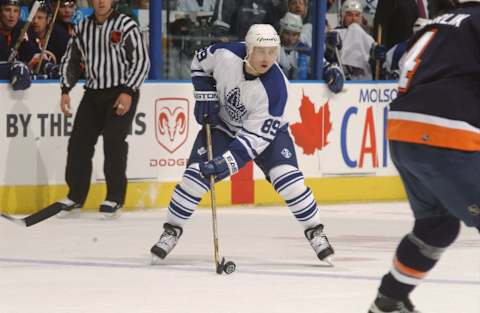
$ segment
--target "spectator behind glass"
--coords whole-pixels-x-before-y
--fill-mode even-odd
[[[300,36],[303,26],[302,18],[298,15],[288,12],[284,16],[280,21],[280,38],[281,42],[280,51],[278,59],[278,62],[288,79],[306,79],[308,75],[308,65],[310,61],[310,47],[300,41]],[[306,63],[307,69],[302,69],[303,73],[302,72],[299,78],[299,65],[304,66]],[[299,59],[304,58],[304,64],[299,64]]]
[[[46,42],[47,31],[53,26],[47,48],[44,53],[44,60],[53,64],[58,64],[65,52],[69,37],[68,33],[64,29],[57,25],[51,25],[53,12],[54,8],[47,4],[49,2],[44,1],[38,10],[31,23],[31,27],[37,36],[37,43],[40,49],[44,49]],[[37,59],[34,63],[38,63]]]
[[[343,3],[341,12],[342,20],[342,27],[333,30],[340,35],[342,46],[340,50],[341,65],[342,63],[347,79],[358,80],[370,80],[373,78],[372,71],[372,64],[377,60],[383,62],[385,59],[386,49],[382,46],[376,44],[372,36],[367,33],[361,25],[362,19],[363,6],[359,0],[348,0]],[[335,34],[327,34],[327,37],[336,37]]]
[[[21,29],[25,23],[20,20],[20,2],[17,0],[0,0],[0,51],[1,61],[7,60],[16,42],[20,35]],[[28,64],[32,59],[35,54],[39,52],[39,49],[36,43],[36,34],[30,29],[29,29],[22,40],[17,54],[16,59]]]
[[[216,41],[220,41],[225,42],[238,40],[244,38],[250,26],[254,24],[268,24],[275,25],[282,15],[282,4],[280,0],[241,0],[237,1],[233,0],[223,0],[217,2],[214,13],[213,20],[212,35]]]
[[[372,33],[364,16],[364,6],[360,0],[347,0],[342,4],[340,25],[348,28],[352,23],[356,23],[361,26],[367,33],[371,35]]]
[[[183,11],[185,13],[170,24],[170,32],[173,44],[169,46],[168,55],[166,55],[166,76],[170,79],[187,79],[191,77],[190,67],[192,58],[196,50],[202,48],[211,44],[210,31],[211,33],[210,21],[213,11]],[[184,9],[187,7],[182,5],[180,8]]]
[[[287,77],[287,78],[304,80],[311,77],[310,65],[311,53],[310,47],[300,41],[300,36],[303,26],[301,16],[287,12],[283,18],[279,21],[281,46],[278,58],[278,63]],[[323,76],[330,91],[337,93],[343,89],[344,81],[344,73],[336,63],[328,63],[324,58],[323,63]]]
[[[73,0],[59,0],[60,2],[60,6],[58,14],[56,21],[57,25],[61,26],[71,37],[73,34],[73,18],[77,9],[76,2]]]
[[[309,21],[308,11],[308,4],[309,6],[308,0],[288,0],[287,5],[288,3],[288,12],[298,15],[302,18],[303,23],[302,31],[300,35],[300,41],[310,47],[312,46],[312,25]]]

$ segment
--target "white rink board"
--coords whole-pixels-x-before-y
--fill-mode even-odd
[[[327,144],[311,153],[305,155],[302,147],[296,146],[297,157],[306,177],[313,178],[336,175],[355,175],[394,176],[396,172],[389,159],[384,135],[386,107],[391,99],[396,96],[395,83],[346,84],[345,91],[334,96],[322,83],[292,83],[285,115],[292,125],[303,122],[299,111],[303,96],[308,97],[313,105],[312,112],[318,114],[321,107],[328,103],[330,129],[325,136]],[[68,136],[73,124],[73,118],[64,118],[59,109],[59,86],[57,82],[33,83],[28,91],[12,92],[7,84],[0,82],[0,144],[2,148],[0,163],[6,170],[0,177],[0,185],[30,185],[63,184]],[[179,180],[197,132],[200,128],[193,116],[193,99],[191,83],[184,82],[148,82],[142,86],[140,101],[132,129],[132,134],[128,139],[130,146],[127,176],[132,180],[170,182]],[[96,148],[92,180],[103,180],[103,152],[100,138]],[[83,90],[79,84],[71,93],[72,103],[74,110],[80,101]],[[255,178],[264,177],[257,168]],[[375,145],[370,141],[375,137]],[[323,134],[315,134],[319,138]]]

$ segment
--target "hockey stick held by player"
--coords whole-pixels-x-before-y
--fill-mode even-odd
[[[203,196],[210,190],[212,175],[218,181],[236,173],[248,162],[252,160],[258,165],[275,189],[283,198],[296,219],[303,226],[305,236],[319,259],[328,263],[334,251],[326,236],[320,219],[318,207],[311,191],[305,184],[303,174],[299,171],[293,142],[288,132],[288,124],[284,117],[284,112],[288,95],[288,81],[276,61],[280,44],[280,39],[273,26],[265,24],[255,24],[249,29],[244,42],[226,43],[219,43],[197,51],[192,61],[191,72],[195,93],[203,92],[202,98],[196,96],[195,116],[199,123],[208,123],[212,116],[218,116],[218,123],[211,130],[213,157],[207,158],[206,128],[202,129],[197,136],[181,181],[176,186],[169,204],[164,230],[157,243],[150,249],[153,256],[163,259],[174,249],[183,231],[184,226],[191,217]]]

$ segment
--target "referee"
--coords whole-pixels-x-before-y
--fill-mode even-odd
[[[131,18],[116,11],[114,0],[92,0],[94,13],[74,27],[74,33],[68,44],[66,52],[62,59],[60,70],[61,74],[61,88],[62,92],[60,104],[62,112],[67,116],[71,116],[71,103],[69,92],[74,86],[82,74],[82,68],[86,79],[85,92],[77,110],[71,136],[68,143],[68,149],[66,171],[66,182],[69,188],[67,198],[58,202],[62,209],[60,217],[79,211],[86,199],[90,185],[92,169],[92,160],[95,145],[99,136],[103,134],[104,162],[104,171],[107,187],[107,194],[99,209],[108,219],[118,216],[118,211],[124,203],[127,184],[126,172],[128,145],[125,140],[133,120],[139,98],[139,90],[148,73],[150,65],[147,50],[138,26]]]

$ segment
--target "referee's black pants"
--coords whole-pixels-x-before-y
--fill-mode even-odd
[[[95,145],[99,136],[103,134],[104,154],[104,172],[106,180],[107,190],[106,200],[116,202],[120,204],[124,204],[127,184],[126,171],[128,148],[128,144],[125,140],[131,127],[139,98],[138,92],[132,96],[132,102],[130,110],[124,116],[118,116],[115,112],[114,104],[121,92],[119,87],[99,90],[87,89],[81,101],[75,117],[73,128],[69,141],[66,170],[66,181],[69,188],[68,198],[77,203],[84,204],[89,190],[92,171],[92,160]]]

